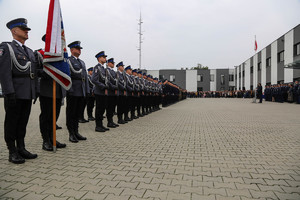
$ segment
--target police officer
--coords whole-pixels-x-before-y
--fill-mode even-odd
[[[67,99],[66,114],[67,126],[69,133],[69,141],[75,143],[79,140],[86,140],[86,137],[83,137],[78,131],[79,126],[78,122],[78,118],[81,113],[82,104],[83,106],[85,99],[89,92],[89,86],[87,78],[87,74],[85,64],[79,57],[81,54],[81,49],[82,49],[80,41],[74,41],[68,45],[71,52],[71,56],[69,57],[69,61],[71,72],[72,86],[68,92],[67,90]]]
[[[107,107],[107,111],[106,113],[108,122],[107,126],[111,128],[115,128],[119,126],[119,125],[114,123],[113,121],[113,117],[115,110],[116,105],[117,103],[118,87],[117,76],[115,71],[113,70],[114,66],[114,60],[113,58],[109,58],[107,62],[106,74],[108,87],[108,96]]]
[[[133,94],[132,99],[131,114],[131,118],[134,119],[140,118],[139,117],[135,115],[135,110],[137,110],[138,106],[138,102],[140,90],[140,86],[139,81],[137,74],[137,69],[133,69],[135,70],[132,70],[132,74],[131,76],[133,80]]]
[[[137,74],[138,77],[137,82],[139,85],[139,92],[137,106],[137,115],[138,117],[142,117],[144,116],[141,111],[142,109],[142,103],[143,99],[142,101],[144,94],[144,87],[142,75],[142,71],[138,71]]]
[[[43,140],[42,149],[48,151],[53,151],[53,80],[43,69],[43,61],[44,51],[45,50],[41,49],[34,52],[34,53],[38,62],[37,72],[39,79],[39,96],[40,106],[41,112],[39,118],[40,130]],[[60,111],[61,107],[61,103],[67,92],[58,84],[56,84],[56,119],[57,121]],[[66,144],[56,141],[56,148],[65,148]],[[45,42],[46,34],[41,38]]]
[[[128,122],[133,120],[133,119],[132,115],[129,119],[128,113],[131,111],[133,100],[133,90],[134,92],[133,83],[133,79],[131,75],[132,74],[132,70],[130,65],[125,68],[126,74],[125,72],[126,82],[126,95],[127,93],[126,101],[125,116],[124,120]]]
[[[87,103],[87,111],[88,119],[89,121],[93,121],[96,119],[93,116],[93,110],[95,102],[94,89],[94,84],[93,84],[91,79],[93,71],[93,67],[90,67],[88,70],[88,80],[90,92],[88,96]]]
[[[118,86],[118,93],[117,106],[117,110],[118,124],[124,124],[128,122],[124,121],[123,116],[125,112],[126,104],[126,86],[125,75],[126,77],[124,70],[124,66],[123,62],[119,62],[117,65],[117,68],[118,70],[116,74],[117,74]]]
[[[32,159],[37,158],[37,154],[33,154],[26,150],[24,141],[26,133],[26,129],[31,109],[32,99],[36,99],[36,80],[35,76],[36,60],[32,50],[24,45],[26,40],[28,39],[28,33],[31,29],[27,25],[27,20],[23,18],[18,18],[7,23],[6,25],[11,31],[13,38],[13,42],[4,42],[0,44],[0,81],[4,96],[5,96],[4,103],[5,110],[4,131],[4,136],[9,152],[9,161],[16,164],[20,164],[25,162],[25,159]]]
[[[103,115],[107,106],[107,101],[108,87],[107,82],[106,71],[104,67],[104,65],[106,62],[106,58],[107,56],[104,51],[102,51],[95,55],[95,56],[98,62],[98,63],[94,68],[92,76],[92,81],[94,85],[94,91],[96,103],[96,111],[95,115],[96,121],[96,126],[95,131],[98,132],[102,132],[109,131],[109,129],[103,126]]]
[[[149,114],[148,109],[148,105],[149,89],[149,83],[147,79],[147,74],[145,73],[143,73],[143,77],[142,81],[144,86],[144,90],[143,94],[144,94],[142,102],[142,113],[143,115],[147,115]]]

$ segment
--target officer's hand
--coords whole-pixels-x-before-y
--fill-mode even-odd
[[[12,107],[16,106],[16,97],[15,93],[11,93],[13,94],[7,94],[6,97],[8,104],[9,107]]]

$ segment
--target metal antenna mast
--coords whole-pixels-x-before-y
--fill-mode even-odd
[[[139,25],[139,33],[138,31],[139,39],[139,49],[138,47],[139,55],[139,69],[141,69],[141,65],[142,53],[142,45],[141,47],[142,43],[142,34],[143,36],[142,31],[142,25],[143,21],[142,23],[141,10],[140,12],[140,17],[138,25]]]

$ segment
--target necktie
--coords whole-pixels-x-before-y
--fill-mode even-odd
[[[22,45],[23,48],[27,56],[29,56],[27,47],[24,45]]]

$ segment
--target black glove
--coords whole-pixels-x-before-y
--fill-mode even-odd
[[[16,106],[16,97],[15,93],[10,93],[12,94],[8,94],[5,96],[7,103],[7,104],[9,107],[13,107]]]

